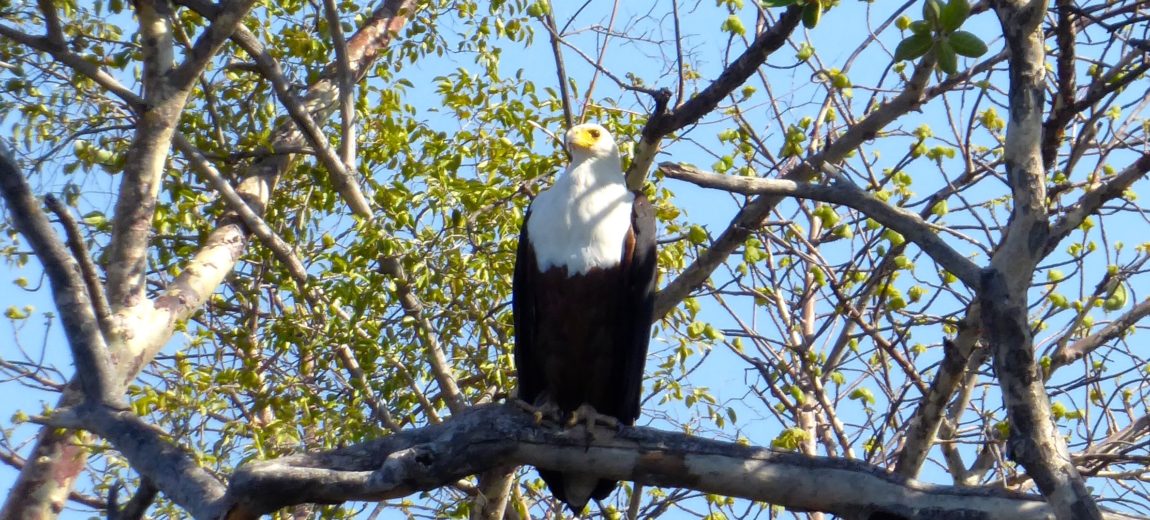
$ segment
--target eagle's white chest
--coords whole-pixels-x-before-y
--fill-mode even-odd
[[[531,216],[527,224],[530,238],[540,272],[555,267],[566,266],[568,275],[584,274],[593,268],[613,267],[620,263],[626,235],[631,226],[632,204],[635,196],[626,188],[622,175],[615,169],[618,180],[595,175],[590,164],[583,164],[561,176],[552,187],[540,193],[531,206]]]

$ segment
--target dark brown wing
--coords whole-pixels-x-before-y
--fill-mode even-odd
[[[529,209],[522,224],[514,270],[512,303],[515,331],[514,359],[518,382],[518,398],[532,404],[543,390],[545,385],[543,367],[537,347],[534,343],[536,336],[537,317],[536,292],[531,287],[537,282],[538,270],[533,248],[531,246],[527,223],[532,216]]]
[[[656,226],[654,210],[645,195],[636,191],[632,209],[631,229],[626,240],[622,264],[624,285],[623,299],[626,316],[620,329],[620,347],[615,350],[617,372],[613,380],[619,382],[620,415],[618,419],[629,426],[639,417],[643,375],[652,325],[657,266],[656,237]]]

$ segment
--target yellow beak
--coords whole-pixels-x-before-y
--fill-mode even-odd
[[[597,137],[592,135],[589,129],[583,128],[578,128],[574,130],[570,143],[573,148],[591,149],[594,146],[598,139]]]

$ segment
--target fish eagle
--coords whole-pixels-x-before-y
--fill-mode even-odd
[[[539,193],[530,206],[521,230],[513,281],[513,310],[515,326],[515,361],[518,378],[518,398],[542,413],[559,415],[567,425],[609,417],[621,425],[633,425],[639,414],[641,383],[651,330],[656,272],[656,227],[653,209],[643,193],[627,189],[617,145],[609,131],[594,123],[572,127],[564,136],[572,161],[551,187]],[[590,499],[603,500],[618,484],[591,474],[538,470],[553,494],[580,515]]]

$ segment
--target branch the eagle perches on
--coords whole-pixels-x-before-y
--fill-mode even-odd
[[[176,482],[166,482],[168,496],[199,518],[254,519],[288,506],[307,503],[336,504],[348,501],[376,501],[392,499],[449,485],[461,479],[506,464],[527,465],[557,470],[592,471],[605,477],[652,485],[682,488],[767,502],[795,511],[821,511],[842,516],[918,519],[975,518],[1048,519],[1054,514],[1041,496],[1016,493],[990,487],[962,487],[933,485],[898,476],[878,466],[841,458],[816,457],[644,427],[596,428],[590,436],[582,425],[567,429],[534,422],[533,417],[515,405],[489,404],[469,408],[444,422],[333,450],[248,462],[236,469],[226,485],[205,474],[195,475],[186,472],[190,454],[180,455],[165,436],[131,413],[105,408],[88,408],[60,414],[61,425],[88,428],[118,447],[133,444],[138,456],[147,453],[158,464],[174,464],[172,473],[181,475],[183,493],[170,493]],[[196,496],[194,488],[205,485],[195,503],[179,503]],[[1107,518],[1131,518],[1121,514],[1107,514]]]

